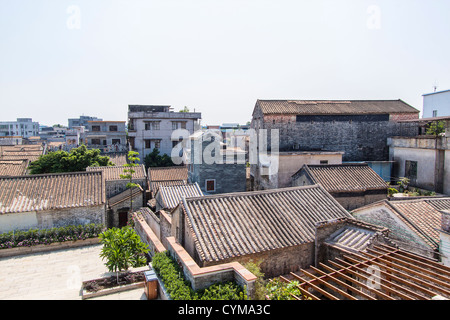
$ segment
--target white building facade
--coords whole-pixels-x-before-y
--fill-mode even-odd
[[[166,154],[171,156],[172,150],[179,142],[181,139],[172,137],[173,132],[178,129],[186,129],[191,134],[198,130],[200,126],[201,113],[195,112],[177,112],[171,111],[171,106],[139,105],[129,105],[128,114],[128,137],[131,148],[139,153],[141,161],[155,148],[159,150],[161,155]]]
[[[31,118],[17,118],[17,121],[0,121],[0,136],[19,136],[24,138],[28,138],[34,136],[39,136],[39,122],[33,122]]]
[[[423,94],[423,112],[422,117],[425,118],[437,117],[446,116],[450,116],[450,90],[441,91],[427,94]]]

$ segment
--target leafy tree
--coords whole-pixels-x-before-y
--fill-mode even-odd
[[[144,158],[144,163],[146,168],[153,167],[163,167],[174,166],[174,164],[171,158],[171,157],[166,154],[162,155],[161,157],[160,152],[157,148],[154,148],[153,151]]]
[[[42,155],[39,159],[31,163],[29,167],[31,174],[56,173],[70,172],[85,171],[88,166],[110,166],[115,165],[111,162],[109,157],[100,155],[100,150],[96,149],[89,149],[84,145],[73,149],[69,152],[62,150],[54,152],[50,152],[46,155]]]
[[[185,107],[178,112],[188,113],[190,111],[188,107],[187,106],[183,106]]]
[[[129,181],[125,187],[130,189],[130,212],[132,212],[132,188],[137,187],[139,187],[139,184],[133,183],[133,175],[136,171],[132,168],[139,166],[136,162],[140,161],[140,158],[138,158],[139,153],[134,151],[129,151],[128,154],[128,159],[129,163],[125,164],[124,167],[124,174],[119,176],[122,179],[128,179]]]
[[[445,133],[445,123],[442,121],[435,121],[428,125],[426,132],[429,135],[439,136],[440,135],[444,133]]]
[[[136,267],[145,266],[146,262],[147,262],[145,254],[149,252],[148,245],[142,242],[138,234],[130,227],[127,226],[122,228],[114,228],[108,229],[99,235],[100,241],[103,245],[100,256],[103,260],[107,260],[105,264],[110,272],[116,272],[117,282],[119,281],[119,272],[128,270],[131,267]]]

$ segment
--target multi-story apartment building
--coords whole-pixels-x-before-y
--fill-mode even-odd
[[[87,128],[88,126],[88,121],[102,121],[103,119],[95,117],[81,115],[79,118],[74,118],[68,119],[68,127],[71,129],[75,128],[73,127],[78,127],[83,126]]]
[[[0,136],[20,136],[24,138],[28,138],[34,136],[39,136],[39,122],[33,122],[31,118],[17,118],[17,121],[0,121]]]
[[[172,111],[170,106],[150,105],[129,105],[128,110],[128,137],[131,148],[139,152],[141,160],[155,148],[159,150],[161,155],[166,154],[170,156],[173,148],[179,143],[179,138],[172,138],[173,131],[179,129],[185,129],[191,134],[200,129],[200,125],[201,113],[197,112],[176,112]]]
[[[126,126],[126,121],[88,121],[88,127],[87,125],[88,132],[85,133],[87,147],[100,149],[103,153],[118,152],[123,152],[127,151]]]

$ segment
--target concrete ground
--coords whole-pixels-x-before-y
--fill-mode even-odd
[[[95,279],[110,274],[99,255],[102,245],[98,244],[84,247],[10,257],[0,259],[0,300],[81,300],[81,285],[82,281]],[[143,286],[137,289],[95,298],[91,300],[146,300]]]

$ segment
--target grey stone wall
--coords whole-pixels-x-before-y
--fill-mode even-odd
[[[234,192],[242,192],[246,191],[246,168],[245,164],[194,164],[195,175],[190,176],[191,182],[197,182],[203,193],[214,194]],[[207,179],[215,179],[216,183],[216,188],[215,192],[210,192],[206,190],[206,186],[205,184]]]
[[[352,119],[345,121],[321,121],[299,122],[295,121],[295,117],[288,122],[284,122],[277,121],[277,116],[265,116],[262,128],[268,129],[268,145],[270,148],[270,129],[279,129],[279,144],[280,151],[284,151],[293,150],[295,144],[299,150],[312,151],[344,151],[343,161],[387,161],[389,158],[389,149],[387,145],[387,138],[395,136],[414,136],[418,134],[418,125],[414,123],[402,123],[390,121],[352,121]]]
[[[122,179],[120,180],[110,180],[106,181],[105,185],[106,193],[106,197],[109,198],[114,196],[126,190],[127,190],[126,184],[130,181],[126,179]],[[147,184],[146,179],[133,179],[133,183],[139,184],[143,189],[143,190],[147,190]]]

